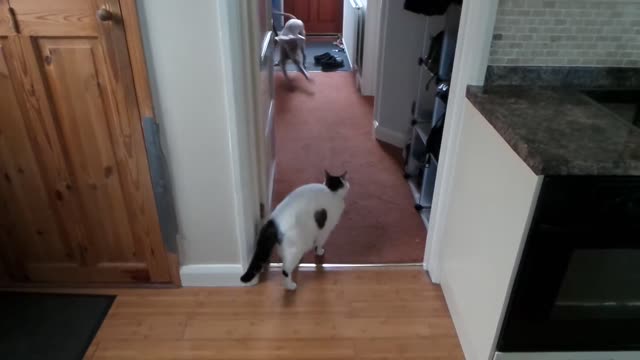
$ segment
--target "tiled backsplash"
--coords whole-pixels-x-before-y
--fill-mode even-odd
[[[640,67],[640,0],[500,0],[489,61],[489,65],[515,65],[576,66]]]

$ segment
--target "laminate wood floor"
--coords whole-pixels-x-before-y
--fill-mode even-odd
[[[95,360],[112,359],[276,359],[280,360],[319,359],[464,359],[440,288],[432,284],[420,268],[404,269],[329,271],[302,271],[298,273],[298,290],[293,293],[282,289],[280,274],[272,271],[264,282],[254,287],[238,288],[126,289],[90,291],[119,294],[85,358]]]

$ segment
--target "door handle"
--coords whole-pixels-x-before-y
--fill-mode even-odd
[[[96,13],[96,16],[99,20],[103,22],[112,21],[113,19],[113,14],[110,10],[105,7],[101,7]]]

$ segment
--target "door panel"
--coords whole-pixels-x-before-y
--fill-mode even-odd
[[[49,199],[40,170],[31,146],[25,125],[28,121],[24,114],[26,105],[20,96],[17,96],[14,85],[19,83],[16,78],[16,72],[9,59],[16,57],[16,42],[5,37],[0,39],[0,91],[3,95],[0,99],[0,113],[3,119],[0,123],[0,172],[4,178],[0,182],[0,230],[2,253],[7,255],[4,260],[14,278],[28,281],[28,275],[23,266],[28,258],[33,264],[71,264],[75,257],[74,250],[55,220],[56,216]]]
[[[305,24],[305,29],[309,34],[309,26],[313,27],[313,19],[311,10],[312,2],[315,7],[315,0],[284,0],[284,12],[292,14],[302,20]]]
[[[94,0],[12,0],[10,3],[16,14],[16,18],[19,25],[20,33],[32,36],[95,36],[97,33],[96,10]]]
[[[342,8],[338,5],[339,1],[324,1],[321,3],[317,1],[316,15],[316,19],[318,23],[323,24],[331,24],[336,26],[336,30],[337,32],[341,32],[341,20],[339,26],[337,26],[339,21],[342,17],[341,10]]]
[[[24,273],[22,280],[65,282],[169,282],[169,269],[157,217],[125,34],[118,0],[51,0],[44,2],[37,0],[12,1],[21,34],[6,38],[6,43],[17,49],[9,55],[16,68],[0,86],[14,85],[17,103],[25,103],[18,111],[7,101],[1,112],[14,114],[11,122],[0,121],[2,127],[11,126],[23,143],[10,145],[29,149],[21,153],[39,174],[29,177],[35,183],[30,186],[39,190],[16,189],[14,196],[40,196],[22,201],[26,214],[48,211],[35,220],[18,214],[5,226],[30,235],[32,240],[24,243],[22,234],[5,232],[3,242],[12,252],[21,254],[20,258],[8,265],[15,274]],[[0,157],[14,158],[15,151],[0,142]],[[109,9],[112,16],[104,21],[97,21],[96,12],[99,8]],[[35,235],[28,233],[36,220],[48,226],[40,225]],[[0,209],[13,209],[13,205],[0,205]],[[44,210],[36,208],[41,204],[50,204]],[[12,198],[2,193],[3,200]]]
[[[284,0],[284,6],[285,12],[290,13],[302,20],[305,24],[305,29],[308,34],[335,34],[342,33],[343,5],[343,0]]]
[[[108,125],[113,114],[109,114],[105,105],[109,103],[101,94],[108,94],[109,88],[101,89],[100,83],[106,84],[104,57],[96,39],[56,39],[46,38],[38,40],[38,50],[44,61],[45,83],[50,90],[55,117],[58,121],[58,129],[65,147],[69,168],[73,173],[79,194],[85,222],[89,228],[86,246],[88,255],[93,261],[122,262],[139,261],[140,257],[135,248],[118,169],[112,144]]]

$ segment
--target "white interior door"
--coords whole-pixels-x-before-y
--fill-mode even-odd
[[[273,186],[275,177],[276,162],[275,149],[274,106],[274,73],[273,68],[275,43],[272,22],[272,9],[271,0],[258,0],[257,4],[255,24],[257,24],[256,31],[252,32],[256,35],[259,59],[258,73],[256,77],[256,84],[258,102],[257,107],[258,151],[259,155],[261,198],[263,216],[268,216],[270,212],[272,203]]]

